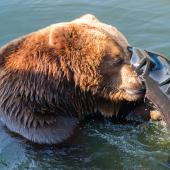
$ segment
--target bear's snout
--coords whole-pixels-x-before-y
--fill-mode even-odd
[[[125,100],[132,101],[138,100],[139,99],[143,97],[144,97],[146,91],[145,87],[142,82],[136,74],[132,69],[130,66],[131,65],[126,65],[122,67],[121,72],[121,79],[122,81],[120,86],[119,89],[123,91],[124,95],[123,95]]]

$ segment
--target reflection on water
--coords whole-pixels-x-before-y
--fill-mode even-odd
[[[72,141],[62,146],[45,146],[33,145],[24,139],[10,133],[0,125],[0,170],[17,169],[34,169],[38,170],[51,169],[135,169],[170,169],[170,134],[167,130],[163,122],[151,122],[138,125],[114,125],[110,122],[99,122],[91,121],[86,124]],[[139,1],[133,0],[129,1],[125,0],[88,1],[68,0],[50,0],[46,1],[40,0],[33,1],[33,0],[26,1],[20,0],[0,0],[0,46],[14,38],[33,31],[53,23],[59,22],[68,21],[86,13],[93,13],[105,22],[117,26],[127,37],[131,44],[142,48],[146,48],[164,53],[170,56],[170,24],[169,20],[170,16],[170,2],[167,0],[147,0]]]

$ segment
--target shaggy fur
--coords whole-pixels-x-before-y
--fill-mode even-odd
[[[127,50],[128,43],[124,36],[114,27],[101,23],[93,15],[86,15],[71,22],[65,23],[55,24],[43,29],[20,38],[11,42],[0,49],[0,115],[1,119],[9,129],[20,134],[30,140],[39,143],[57,143],[61,142],[69,137],[80,120],[83,119],[83,115],[99,111],[105,116],[111,116],[118,113],[121,103],[125,100],[130,101],[134,101],[138,99],[142,96],[139,91],[142,87],[135,74],[129,65],[130,55]]]

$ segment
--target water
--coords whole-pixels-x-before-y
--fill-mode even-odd
[[[170,134],[167,130],[163,122],[151,122],[140,125],[114,125],[110,122],[98,122],[90,121],[84,126],[71,143],[59,147],[53,146],[45,146],[33,145],[29,143],[24,139],[14,134],[10,133],[2,126],[0,126],[0,170],[17,169],[43,170],[52,169],[114,169],[126,169],[124,170],[139,169],[170,169]],[[98,18],[107,23],[114,25],[125,34],[129,41],[132,45],[163,53],[170,56],[170,24],[169,20],[170,16],[170,0],[145,0],[139,1],[133,0],[129,1],[125,0],[108,0],[102,1],[92,0],[81,1],[75,0],[50,0],[46,1],[40,0],[31,0],[27,1],[19,0],[0,0],[0,46],[17,37],[26,34],[53,23],[67,21],[71,20],[86,13],[90,13],[95,14]]]

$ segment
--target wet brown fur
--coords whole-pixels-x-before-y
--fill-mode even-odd
[[[125,89],[137,89],[141,88],[141,84],[137,81],[137,77],[129,65],[130,55],[124,51],[123,47],[105,30],[85,23],[78,23],[74,22],[61,26],[57,26],[53,25],[42,30],[33,33],[12,42],[6,46],[1,48],[0,53],[0,108],[2,113],[10,117],[15,117],[18,123],[20,123],[25,127],[30,128],[45,127],[55,123],[58,115],[73,117],[83,118],[83,115],[99,111],[106,116],[111,116],[118,113],[121,102],[125,100],[132,101],[137,100],[141,96],[126,94]]]

